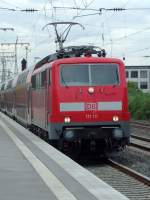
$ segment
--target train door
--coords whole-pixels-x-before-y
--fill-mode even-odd
[[[38,95],[38,100],[39,104],[38,102],[39,107],[38,109],[39,111],[38,116],[39,114],[39,119],[37,119],[42,121],[42,125],[44,129],[47,129],[47,116],[46,118],[47,112],[47,75],[46,70],[42,72],[41,71],[39,78],[40,80],[39,81],[40,83]]]
[[[52,102],[51,89],[51,68],[49,69],[47,69],[47,96],[46,94],[47,98],[46,97],[47,101],[46,103],[47,103],[46,111],[47,110],[46,116],[47,120],[47,124],[48,126],[48,121],[50,120],[48,120],[51,114],[51,110],[52,112],[51,107],[51,102],[52,104],[51,100]]]
[[[42,71],[32,76],[32,93],[31,97],[32,103],[32,123],[37,126],[44,129],[47,129],[47,119],[46,115],[47,111],[47,82],[46,71]]]

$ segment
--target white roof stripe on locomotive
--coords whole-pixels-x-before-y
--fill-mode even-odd
[[[60,103],[60,112],[69,111],[85,111],[85,103],[83,102],[75,103],[77,102],[68,103],[69,102],[65,103]],[[98,106],[98,110],[101,111],[117,110],[118,111],[122,110],[122,102],[120,101],[115,101],[111,102],[97,102]]]

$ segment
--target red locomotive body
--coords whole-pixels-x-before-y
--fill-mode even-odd
[[[89,57],[85,57],[81,58],[71,58],[61,59],[45,65],[42,67],[34,71],[32,78],[32,102],[32,123],[48,131],[50,140],[54,142],[60,140],[64,142],[70,142],[81,143],[83,139],[91,144],[92,141],[106,143],[113,146],[113,141],[115,146],[119,147],[129,143],[129,118],[130,116],[128,111],[127,90],[126,85],[124,64],[118,59],[99,58]]]
[[[23,72],[19,75],[15,89],[13,91],[16,97],[15,102],[16,114],[16,118],[29,126],[33,130],[37,132],[41,135],[46,136],[52,144],[57,144],[60,149],[64,149],[64,146],[73,149],[75,147],[88,148],[98,152],[109,151],[123,147],[129,143],[130,134],[129,131],[129,120],[130,116],[128,109],[127,89],[125,77],[125,68],[123,62],[117,59],[92,57],[73,57],[71,58],[67,58],[57,59],[51,62],[47,62],[39,67],[35,66],[35,69],[29,72]],[[4,92],[0,91],[2,96]],[[15,117],[15,110],[13,114]]]

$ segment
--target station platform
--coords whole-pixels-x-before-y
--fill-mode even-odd
[[[128,198],[123,195],[101,180],[68,157],[57,150],[42,140],[20,125],[2,113],[0,113],[0,200],[127,200]]]

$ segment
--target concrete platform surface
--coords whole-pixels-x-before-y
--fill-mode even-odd
[[[4,115],[5,114],[0,113],[0,200],[127,200],[128,198],[124,196],[78,164],[42,140],[20,125],[11,119]]]

